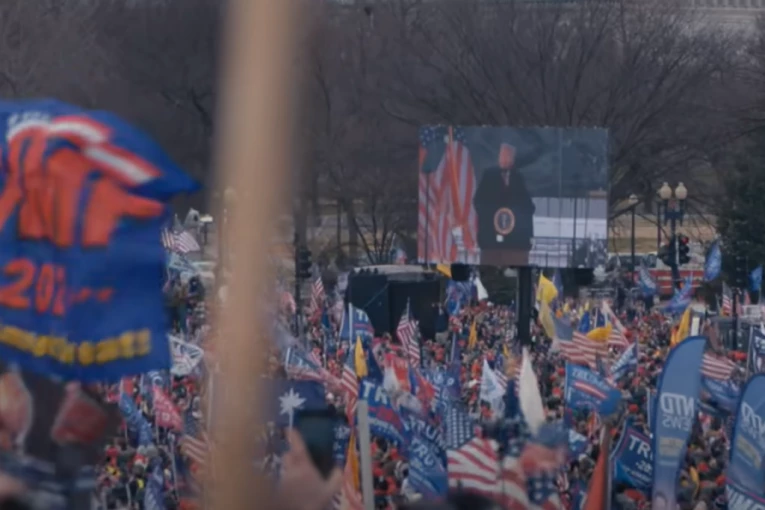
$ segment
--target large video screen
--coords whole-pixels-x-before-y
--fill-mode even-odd
[[[606,263],[608,226],[608,130],[593,128],[540,128],[428,126],[420,128],[418,224],[418,259],[420,263],[464,263],[474,265],[593,268]]]

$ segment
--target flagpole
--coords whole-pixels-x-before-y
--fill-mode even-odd
[[[356,403],[357,423],[359,442],[359,450],[361,473],[361,484],[364,510],[374,510],[374,496],[371,453],[371,449],[367,446],[371,444],[371,437],[369,423],[369,410],[367,401],[363,398],[359,398]],[[361,446],[366,444],[366,448]]]

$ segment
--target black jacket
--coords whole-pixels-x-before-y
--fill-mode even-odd
[[[478,244],[481,249],[503,249],[530,250],[533,236],[533,215],[535,211],[535,207],[523,177],[517,170],[511,169],[509,176],[509,185],[505,184],[500,168],[494,167],[486,170],[483,174],[479,185],[473,197],[473,203],[478,219]],[[495,215],[500,208],[506,208],[512,211],[515,221],[512,231],[504,235],[502,241],[497,240],[498,231],[495,225]]]

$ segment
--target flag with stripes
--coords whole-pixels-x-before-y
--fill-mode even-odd
[[[445,443],[447,450],[447,463],[448,481],[450,487],[478,493],[491,497],[495,496],[496,492],[499,470],[499,463],[496,441],[474,437],[474,424],[466,412],[456,405],[450,405],[446,412],[445,423]]]
[[[192,234],[187,231],[172,231],[166,228],[162,233],[162,244],[167,250],[183,254],[200,251],[201,247],[200,246]]]
[[[310,309],[311,315],[315,314],[323,309],[325,298],[325,291],[320,274],[316,274],[316,275],[311,286]]]
[[[718,380],[726,380],[730,378],[732,373],[736,367],[735,363],[721,355],[719,355],[709,352],[704,354],[702,360],[701,371],[703,376]]]
[[[729,286],[723,281],[722,290],[722,296],[721,311],[723,315],[730,316],[732,315],[733,306],[732,301],[732,292]]]
[[[459,244],[463,245],[466,252],[468,263],[478,263],[478,246],[475,238],[477,231],[477,217],[472,202],[473,194],[476,187],[475,173],[469,151],[465,143],[465,129],[458,127],[422,127],[420,131],[420,159],[418,225],[418,259],[424,263],[427,255],[428,262],[447,263],[457,261]],[[454,231],[458,227],[462,232],[462,239],[455,238]]]
[[[407,300],[407,305],[401,317],[397,327],[397,335],[402,344],[407,355],[411,366],[415,367],[420,365],[421,357],[420,347],[417,341],[417,326],[416,321],[410,316],[410,304]]]
[[[342,372],[340,382],[340,386],[347,396],[349,401],[355,401],[358,397],[359,388],[355,365],[355,350],[352,346],[349,350]]]
[[[597,369],[597,360],[598,356],[607,356],[607,344],[603,342],[598,342],[589,338],[583,333],[579,331],[575,331],[571,326],[564,321],[556,317],[553,317],[557,342],[562,356],[568,361],[575,364],[588,366],[593,369]]]
[[[191,412],[187,412],[185,418],[185,426],[183,434],[180,440],[180,446],[183,454],[204,470],[208,462],[208,456],[210,451],[207,432],[203,428],[200,423],[196,420]]]

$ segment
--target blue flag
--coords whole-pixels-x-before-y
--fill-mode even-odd
[[[633,342],[620,356],[614,363],[611,369],[611,375],[614,381],[618,381],[622,378],[636,371],[638,362],[638,342]]]
[[[753,292],[760,292],[762,284],[763,270],[762,266],[759,266],[752,270],[749,276],[750,282],[750,290]]]
[[[602,376],[586,368],[569,363],[566,363],[565,400],[566,407],[576,410],[593,409],[603,416],[611,415],[617,411],[621,398],[621,391],[614,387]]]
[[[719,275],[721,270],[722,258],[721,249],[719,240],[716,240],[710,248],[706,256],[704,271],[704,281],[710,281],[715,280]]]
[[[397,410],[393,407],[389,396],[382,386],[374,383],[364,378],[361,382],[359,398],[367,401],[369,410],[369,419],[370,429],[372,434],[382,436],[400,445],[406,445],[406,431],[401,417]]]
[[[651,429],[653,433],[652,446],[654,456],[652,508],[668,508],[667,504],[677,500],[676,489],[677,474],[685,457],[687,445],[697,413],[696,405],[700,390],[700,369],[706,343],[706,337],[697,336],[688,338],[673,348],[668,355],[658,386],[655,414],[652,418]]]
[[[446,457],[446,444],[441,429],[437,426],[413,412],[402,408],[401,414],[407,436],[413,440],[416,439],[427,444],[433,453],[439,459],[445,461]]]
[[[343,467],[346,462],[347,452],[350,440],[351,432],[351,428],[345,424],[338,424],[335,428],[335,437],[333,445],[333,455],[338,466]]]
[[[433,499],[445,496],[448,490],[448,483],[446,466],[433,449],[431,444],[415,436],[408,449],[409,457],[409,480],[415,491],[427,499]]]
[[[619,441],[613,450],[610,458],[613,472],[613,481],[627,484],[646,494],[650,494],[653,477],[653,455],[650,438],[630,426],[628,420],[624,425]]]
[[[327,408],[325,387],[320,383],[312,381],[298,381],[278,379],[272,382],[271,419],[279,425],[285,426],[289,424],[297,412],[307,410],[322,410]]]
[[[702,376],[701,383],[700,402],[705,411],[711,415],[717,415],[722,417],[726,417],[730,414],[735,413],[739,400],[741,392],[739,387],[733,382],[729,380],[721,381]]]
[[[736,415],[734,432],[731,442],[730,461],[727,471],[727,483],[731,484],[740,490],[747,491],[760,498],[765,497],[765,468],[762,461],[765,456],[765,374],[757,374],[749,380],[743,391]]]
[[[656,295],[658,286],[656,281],[645,266],[640,266],[638,269],[638,283],[640,287],[642,294],[647,297],[651,297]]]
[[[568,447],[569,459],[576,459],[587,451],[589,444],[588,437],[578,433],[572,429],[568,429]]]
[[[0,102],[0,125],[4,130],[0,145],[0,204],[0,325],[0,357],[36,372],[85,381],[117,381],[123,376],[171,367],[162,289],[165,270],[165,251],[161,242],[161,232],[169,215],[168,201],[176,194],[194,191],[197,187],[148,136],[109,113],[83,110],[54,100]]]

